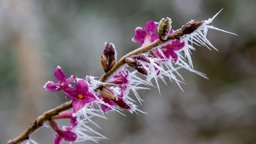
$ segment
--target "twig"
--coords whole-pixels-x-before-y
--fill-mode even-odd
[[[14,139],[9,141],[8,144],[18,144],[23,141],[29,139],[29,135],[33,132],[38,128],[42,126],[45,121],[47,121],[60,112],[64,111],[71,108],[72,106],[72,105],[71,101],[67,101],[69,102],[66,102],[48,111],[47,111],[35,119],[35,120],[24,132]]]
[[[167,41],[173,40],[174,39],[178,39],[184,35],[189,34],[196,30],[197,28],[203,24],[203,21],[195,21],[197,22],[188,23],[183,26],[170,35],[168,36],[166,41],[157,40],[152,43],[134,50],[120,58],[120,59],[108,72],[104,74],[100,77],[99,81],[103,82],[106,81],[109,76],[110,76],[119,68],[125,63],[125,59],[130,56],[135,55],[146,52],[153,48],[162,44]],[[43,125],[43,123],[49,120],[54,116],[58,114],[63,111],[70,109],[72,105],[71,101],[68,101],[44,113],[37,118],[35,120],[24,132],[15,138],[9,141],[8,144],[18,144],[25,140],[29,139],[29,135],[35,131],[37,129]]]

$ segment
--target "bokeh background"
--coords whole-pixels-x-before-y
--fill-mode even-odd
[[[209,39],[220,51],[210,51],[202,47],[197,49],[193,55],[194,63],[196,69],[207,74],[209,81],[186,71],[182,71],[187,84],[183,85],[184,93],[180,90],[176,84],[169,82],[167,86],[161,83],[161,97],[156,88],[139,92],[145,100],[144,104],[140,108],[149,114],[131,114],[127,113],[125,117],[116,113],[107,114],[108,120],[95,119],[101,127],[100,132],[109,138],[100,142],[100,144],[225,144],[256,144],[256,31],[256,14],[256,0],[141,0],[137,1],[133,0],[128,1],[114,0],[110,1],[96,0],[0,0],[0,143],[5,143],[10,139],[15,137],[20,133],[39,115],[45,111],[68,100],[61,94],[54,94],[44,91],[42,87],[47,80],[54,80],[53,71],[57,65],[61,66],[68,75],[72,74],[81,77],[88,75],[100,76],[103,72],[100,65],[100,57],[105,42],[110,41],[116,45],[119,57],[139,46],[131,42],[136,26],[142,26],[150,19],[157,21],[166,16],[172,18],[174,30],[192,19],[198,20],[207,19],[223,8],[224,9],[214,22],[215,26],[237,33],[238,37],[215,31],[209,31]],[[33,139],[42,144],[52,143],[53,131],[44,127],[32,135]]]

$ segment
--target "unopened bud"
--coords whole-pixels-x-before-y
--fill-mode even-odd
[[[167,40],[168,35],[172,27],[171,26],[172,21],[171,20],[170,18],[166,17],[167,18],[162,18],[159,22],[157,30],[158,36],[159,34],[159,39],[163,41]]]
[[[136,55],[134,56],[128,57],[125,59],[125,63],[126,63],[130,66],[134,68],[139,72],[145,75],[149,74],[148,73],[145,67],[147,65],[143,64],[145,65],[141,64],[144,62],[148,63],[150,62],[148,58],[144,55]]]
[[[131,57],[127,57],[126,59],[125,57],[125,64],[126,62],[129,66],[134,67],[138,64],[135,63],[137,63],[135,59]]]
[[[182,25],[182,30],[184,34],[189,34],[193,32],[199,27],[203,24],[203,21],[194,21],[190,22],[186,24],[183,26]]]
[[[113,43],[107,43],[109,42],[105,43],[105,46],[104,51],[101,57],[101,64],[104,71],[107,72],[115,65],[116,61],[116,55],[117,55],[115,47]]]
[[[121,98],[117,98],[119,99],[115,100],[116,104],[120,107],[126,109],[131,109],[131,106]]]
[[[140,54],[141,55],[135,55],[134,58],[138,60],[144,61],[145,62],[150,63],[150,60],[148,59],[149,58],[144,55]]]
[[[142,74],[147,75],[148,75],[148,73],[146,69],[142,66],[137,66],[139,67],[135,67],[136,70]]]
[[[112,91],[106,86],[102,86],[98,89],[100,90],[100,94],[105,98],[112,99],[112,100],[116,98]]]

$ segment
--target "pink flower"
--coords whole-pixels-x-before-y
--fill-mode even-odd
[[[51,81],[48,81],[44,86],[44,88],[48,90],[49,91],[54,92],[62,90],[66,90],[65,89],[70,87],[70,83],[71,83],[75,80],[75,76],[72,76],[68,78],[66,78],[66,76],[60,66],[59,67],[58,65],[54,71],[54,75],[57,80],[57,82],[55,83]]]
[[[102,105],[101,107],[104,112],[106,112],[112,110],[112,109],[111,107],[114,107],[118,106],[125,109],[129,109],[128,110],[132,108],[130,103],[123,98],[122,96],[118,96],[118,97],[117,99],[113,99],[103,98],[103,101],[107,104],[111,106],[110,108],[109,106],[105,105]],[[98,97],[102,97],[104,96],[100,96]]]
[[[158,35],[156,33],[157,28],[157,24],[154,21],[150,20],[146,23],[146,24],[144,28],[144,29],[140,27],[137,27],[135,30],[135,35],[132,39],[133,42],[137,42],[141,45],[143,46],[153,42],[157,39],[158,39]]]
[[[114,86],[112,88],[108,88],[108,90],[112,91],[112,93],[117,97],[114,99],[110,99],[105,97],[101,95],[99,95],[100,99],[101,97],[105,103],[111,106],[103,105],[102,106],[103,111],[106,112],[112,109],[112,107],[114,107],[118,106],[125,109],[131,109],[131,103],[127,100],[126,99],[128,93],[127,93],[129,82],[129,76],[130,72],[126,69],[124,69],[117,72],[112,76],[108,82],[109,84]],[[117,92],[113,89],[118,89],[118,92]]]
[[[75,112],[82,108],[85,104],[92,102],[97,99],[96,98],[95,95],[91,92],[89,90],[87,81],[83,80],[84,79],[79,79],[76,83],[74,88],[71,87],[64,90],[64,92],[68,98],[70,98],[72,101],[72,105]]]
[[[70,130],[71,129],[68,129],[64,130],[58,130],[58,132],[56,132],[54,140],[54,144],[61,144],[62,140],[69,141],[75,141],[77,139],[77,135]]]
[[[63,140],[68,141],[75,141],[77,139],[77,135],[73,132],[72,133],[72,129],[77,125],[77,122],[76,117],[72,117],[70,120],[70,126],[63,129],[60,129],[57,124],[54,120],[49,121],[50,125],[55,131],[56,132],[54,140],[54,144],[58,144],[62,143]]]
[[[169,43],[160,47],[161,48],[156,49],[151,51],[155,57],[157,57],[163,59],[168,59],[172,58],[174,61],[175,63],[178,59],[178,56],[176,52],[176,51],[181,50],[184,46],[184,42],[182,42],[179,40],[172,40],[171,43]]]

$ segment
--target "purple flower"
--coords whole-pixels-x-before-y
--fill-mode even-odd
[[[112,91],[112,93],[117,97],[113,99],[110,99],[103,95],[99,95],[100,99],[101,97],[105,103],[111,106],[103,105],[102,106],[103,111],[106,112],[112,109],[112,107],[114,107],[118,106],[125,109],[131,109],[131,105],[129,101],[126,100],[126,95],[129,93],[127,93],[129,82],[130,82],[129,79],[130,72],[126,69],[124,69],[119,71],[114,74],[113,75],[108,82],[109,83],[113,84],[113,88],[108,88],[108,90]],[[116,87],[118,90],[118,92],[115,92]]]
[[[125,101],[123,97],[120,95],[117,99],[113,99],[103,98],[103,101],[107,104],[111,106],[110,108],[109,106],[105,105],[102,105],[101,107],[104,112],[106,112],[112,110],[112,109],[111,107],[114,107],[118,106],[125,109],[129,109],[127,110],[131,109],[131,105],[127,102],[129,101]],[[102,97],[104,96],[100,96],[98,97]]]
[[[80,79],[76,82],[75,87],[76,88],[70,87],[64,90],[64,92],[68,98],[70,98],[72,101],[72,105],[75,112],[82,108],[84,105],[93,101],[97,99],[96,98],[95,96],[91,91],[90,93],[87,81],[83,80],[84,79]]]
[[[116,106],[117,105],[113,100],[106,98],[103,97],[103,96],[99,95],[99,97],[102,97],[102,98],[105,103],[111,106]],[[103,111],[103,112],[107,112],[111,110],[112,110],[112,108],[106,105],[101,105],[101,107]]]
[[[115,72],[108,82],[109,83],[110,83],[118,85],[127,85],[129,81],[128,78],[130,72],[126,69],[122,69],[124,70],[117,71],[116,74]]]
[[[107,42],[106,44],[105,42],[105,47],[103,53],[101,57],[101,63],[102,67],[105,72],[109,71],[114,65],[116,63],[116,59],[117,55],[116,49],[113,43],[111,43]]]
[[[146,75],[148,74],[147,70],[148,69],[144,67],[147,65],[144,64],[143,66],[143,63],[150,63],[150,61],[147,57],[147,56],[141,54],[139,55],[131,56],[126,58],[125,61],[129,66],[133,67],[139,72],[142,74]]]
[[[163,59],[168,59],[172,58],[174,61],[175,63],[178,59],[178,56],[176,52],[176,51],[181,50],[184,46],[184,42],[182,42],[179,40],[172,40],[171,43],[169,43],[160,47],[160,49],[156,49],[151,51],[155,57],[157,57]]]
[[[76,117],[72,117],[70,120],[70,126],[63,129],[60,129],[57,124],[54,120],[49,121],[51,126],[56,132],[54,140],[54,144],[58,144],[62,143],[63,140],[68,141],[75,141],[77,139],[77,135],[73,132],[72,133],[72,129],[77,125],[77,122]]]
[[[158,39],[158,35],[156,33],[157,28],[157,24],[154,21],[150,20],[146,23],[146,24],[144,28],[144,29],[140,27],[137,27],[135,30],[135,35],[132,39],[133,42],[137,42],[141,44],[142,46],[145,45],[146,45],[153,42],[157,39]]]
[[[54,92],[62,90],[66,90],[65,89],[70,87],[70,83],[71,83],[75,80],[75,76],[72,76],[68,78],[66,78],[66,76],[60,66],[59,67],[58,65],[54,71],[54,75],[57,80],[57,82],[55,83],[51,81],[48,81],[44,86],[44,88],[48,90],[49,91]]]
[[[62,140],[69,141],[75,141],[77,139],[77,135],[70,130],[68,129],[66,130],[60,130],[55,134],[54,143],[55,144],[61,144]]]

